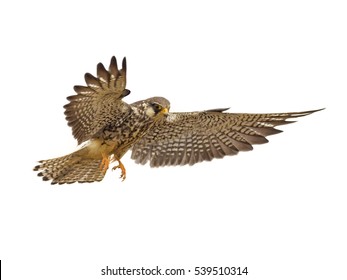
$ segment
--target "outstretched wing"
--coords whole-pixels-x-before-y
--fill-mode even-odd
[[[129,90],[125,89],[126,85],[126,60],[124,57],[122,64],[122,69],[118,70],[116,58],[112,57],[108,72],[101,62],[97,66],[97,78],[86,72],[85,79],[87,86],[75,86],[74,89],[77,94],[67,98],[70,102],[64,106],[66,118],[68,125],[72,127],[72,131],[79,144],[89,139],[102,128],[115,121],[119,114],[125,115],[131,111],[130,106],[123,102],[121,99],[129,94]]]
[[[227,155],[235,155],[240,151],[248,151],[253,149],[252,145],[267,143],[266,136],[282,132],[274,127],[290,123],[294,121],[287,121],[288,118],[295,118],[308,115],[319,110],[301,112],[283,113],[261,114],[223,113],[226,109],[218,109],[201,112],[183,113],[170,113],[167,118],[163,119],[153,126],[147,135],[136,143],[132,149],[132,153],[131,157],[137,163],[144,164],[149,161],[151,166],[155,167],[171,165],[191,165],[203,161],[209,161],[215,158],[221,158]]]

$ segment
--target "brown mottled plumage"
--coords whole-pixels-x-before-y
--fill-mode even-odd
[[[138,163],[144,164],[149,161],[152,167],[193,164],[204,161],[210,161],[214,158],[222,158],[227,155],[235,155],[240,151],[249,151],[253,149],[252,145],[267,143],[266,135],[267,136],[283,132],[273,127],[294,122],[285,119],[301,117],[308,115],[319,110],[302,112],[263,114],[249,114],[223,113],[226,109],[216,109],[207,111],[187,113],[170,113],[166,118],[162,119],[155,124],[146,135],[133,145],[131,158]]]
[[[129,104],[121,100],[131,92],[126,88],[126,61],[124,57],[122,64],[122,69],[118,70],[116,58],[112,57],[108,71],[100,62],[97,66],[97,78],[87,73],[85,79],[87,86],[74,86],[77,95],[68,96],[69,103],[64,106],[68,125],[72,127],[73,136],[77,139],[78,144],[88,141],[81,149],[71,154],[58,158],[40,161],[34,169],[45,180],[52,180],[52,184],[60,184],[78,182],[93,182],[102,180],[111,162],[118,161],[119,165],[113,168],[120,168],[122,172],[121,178],[125,179],[126,171],[120,160],[128,150],[132,149],[132,158],[138,163],[144,164],[149,162],[152,167],[172,165],[191,165],[203,161],[209,161],[215,158],[221,158],[227,155],[235,155],[240,151],[248,151],[253,149],[252,145],[267,143],[266,136],[281,132],[275,126],[292,123],[286,119],[301,117],[320,110],[286,113],[259,114],[225,113],[225,109],[217,109],[198,112],[178,113],[168,113],[170,106],[169,101],[162,97],[155,97]]]

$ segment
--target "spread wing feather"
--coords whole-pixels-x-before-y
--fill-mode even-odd
[[[67,98],[70,102],[64,106],[66,118],[68,125],[72,127],[73,136],[77,139],[78,144],[88,140],[105,126],[112,123],[121,116],[125,116],[131,112],[130,106],[122,101],[122,98],[128,95],[131,92],[125,88],[126,84],[126,60],[124,57],[122,64],[122,69],[118,69],[116,58],[112,57],[108,72],[101,62],[97,66],[97,78],[89,73],[85,73],[85,79],[87,86],[75,86],[74,89],[77,94]]]
[[[221,158],[227,155],[235,155],[240,151],[248,151],[253,149],[252,145],[267,143],[266,136],[282,132],[274,127],[294,122],[286,119],[305,116],[317,111],[294,112],[288,113],[256,114],[230,113],[222,113],[227,109],[217,109],[207,111],[187,113],[170,113],[167,118],[163,119],[154,125],[147,135],[140,140],[133,146],[131,158],[137,163],[144,164],[148,162],[153,167],[172,165],[191,165],[203,161],[209,161],[215,158]]]

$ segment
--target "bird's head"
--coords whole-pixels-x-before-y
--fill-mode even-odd
[[[145,112],[148,117],[156,119],[159,119],[167,115],[169,111],[170,107],[170,102],[166,99],[162,97],[151,97],[153,98],[146,99],[145,102],[146,106],[145,107]]]

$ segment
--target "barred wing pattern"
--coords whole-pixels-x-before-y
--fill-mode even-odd
[[[235,155],[240,151],[248,151],[253,149],[252,145],[267,143],[266,136],[282,132],[274,127],[294,122],[286,120],[289,118],[295,118],[308,115],[319,110],[301,112],[258,114],[228,113],[223,113],[226,109],[216,109],[207,111],[187,113],[170,113],[167,118],[163,119],[156,124],[154,126],[147,135],[137,142],[132,149],[132,153],[131,157],[137,163],[144,164],[150,162],[151,167],[155,167],[173,165],[192,165],[199,162],[206,161],[210,161],[214,158],[222,158],[227,155]]]
[[[71,102],[64,106],[66,118],[68,125],[72,127],[73,134],[79,144],[89,139],[102,128],[109,124],[113,124],[122,113],[131,112],[130,106],[120,100],[131,92],[125,88],[126,84],[126,60],[124,57],[122,64],[122,69],[118,70],[116,58],[112,57],[108,72],[101,62],[97,66],[97,78],[86,72],[85,79],[87,86],[75,86],[74,89],[77,94],[66,98]]]

